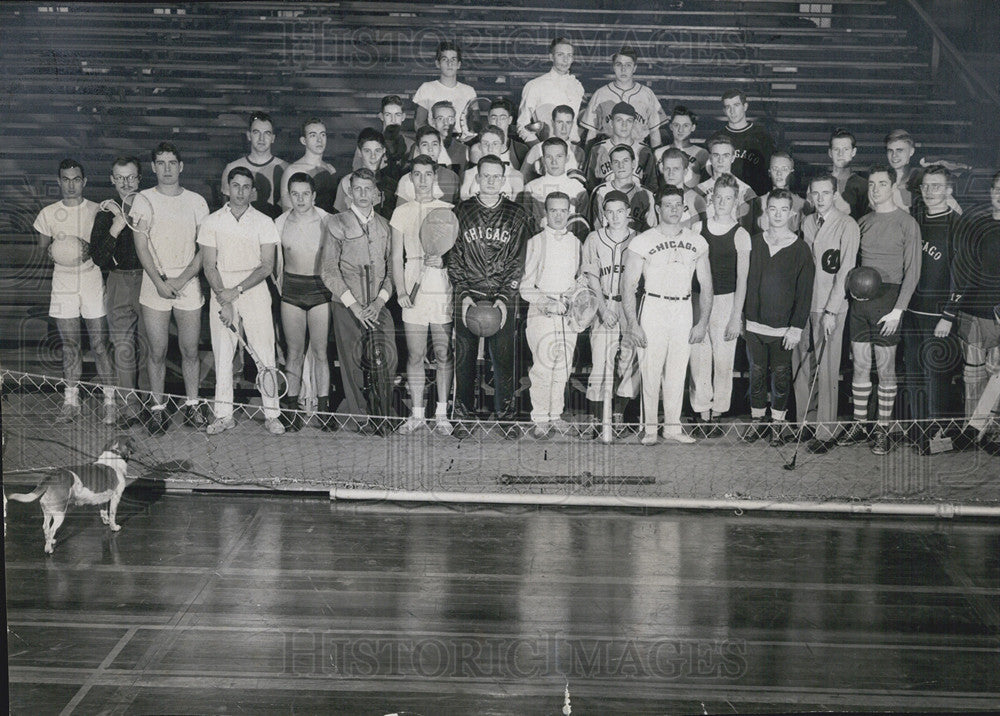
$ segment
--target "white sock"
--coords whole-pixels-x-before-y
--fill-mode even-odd
[[[158,404],[151,407],[150,410],[153,411],[161,410],[165,410],[167,406],[166,403],[161,403],[163,404]]]
[[[79,389],[75,386],[71,387],[67,386],[65,390],[64,401],[66,404],[79,405]]]
[[[196,406],[201,402],[197,399],[187,399],[184,404],[185,408],[187,406]]]
[[[425,410],[424,406],[414,406],[412,409],[412,417],[415,419],[423,420],[425,416]]]
[[[785,422],[786,410],[776,410],[772,409],[771,413],[773,421],[778,422]]]
[[[438,401],[436,405],[436,409],[435,414],[436,417],[447,417],[447,401]]]
[[[115,404],[115,396],[116,392],[114,386],[102,386],[104,401],[105,404]]]

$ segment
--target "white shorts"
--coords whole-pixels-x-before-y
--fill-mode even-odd
[[[169,311],[173,309],[189,311],[200,309],[204,302],[198,277],[192,278],[183,288],[179,296],[174,299],[166,299],[160,296],[148,274],[143,273],[139,302],[143,306],[160,311]]]
[[[401,313],[403,322],[415,325],[448,324],[452,322],[452,289],[446,269],[427,267],[421,280],[421,285],[416,297],[415,304],[412,308],[403,308]],[[404,270],[404,284],[410,291],[420,276],[420,260],[406,263]]]
[[[100,269],[91,262],[80,267],[66,268],[57,266],[53,269],[49,316],[58,319],[72,319],[81,317],[85,319],[101,318],[106,315],[104,295],[104,284]]]

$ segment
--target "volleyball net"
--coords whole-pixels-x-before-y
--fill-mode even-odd
[[[132,435],[139,447],[130,464],[130,476],[164,483],[167,489],[215,489],[230,488],[329,492],[335,498],[642,507],[744,508],[1000,515],[1000,459],[980,443],[954,444],[950,451],[923,455],[902,438],[930,430],[932,425],[911,422],[890,426],[895,446],[887,455],[875,456],[866,444],[835,448],[822,455],[808,452],[805,439],[772,448],[766,437],[749,444],[744,439],[749,423],[721,423],[717,435],[687,446],[663,441],[654,446],[642,446],[638,424],[616,424],[612,444],[577,436],[588,424],[571,422],[571,432],[537,440],[529,434],[530,423],[476,421],[470,435],[461,439],[424,430],[405,435],[394,432],[403,419],[386,417],[372,418],[385,435],[358,432],[362,416],[315,413],[301,430],[273,436],[264,430],[262,408],[253,401],[237,405],[237,427],[214,436],[182,425],[179,413],[166,433],[154,436],[141,424],[125,430],[102,422],[102,387],[94,383],[80,383],[81,414],[71,422],[59,423],[65,385],[61,378],[2,369],[3,467],[5,482],[33,482],[50,468],[92,462],[111,439],[124,432]],[[945,425],[945,432],[954,434],[961,425]],[[321,430],[319,417],[335,429]],[[184,397],[172,396],[178,406]]]

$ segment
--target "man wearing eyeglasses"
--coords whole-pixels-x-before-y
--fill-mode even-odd
[[[638,65],[638,53],[634,48],[626,46],[619,49],[613,56],[611,65],[616,79],[596,90],[580,120],[580,124],[593,138],[600,134],[612,137],[612,110],[620,101],[630,104],[636,111],[635,123],[632,128],[632,141],[638,143],[648,139],[651,147],[658,147],[661,143],[660,126],[667,122],[667,117],[652,89],[634,81],[634,74]]]
[[[124,393],[124,410],[118,416],[118,427],[126,428],[140,421],[141,405],[135,388],[148,392],[150,386],[147,362],[147,337],[139,299],[143,270],[136,251],[133,232],[126,222],[121,203],[129,194],[138,190],[141,177],[141,163],[137,157],[117,157],[112,166],[110,177],[118,196],[102,202],[91,232],[91,255],[95,263],[107,273],[105,296],[117,385]]]

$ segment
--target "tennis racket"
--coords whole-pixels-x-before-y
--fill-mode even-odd
[[[152,258],[157,272],[162,281],[166,281],[167,277],[163,269],[163,264],[159,257],[151,238],[151,233],[154,222],[154,213],[153,206],[149,199],[141,193],[137,191],[129,194],[123,198],[121,207],[126,223],[136,236],[145,236],[146,246]]]
[[[479,135],[489,124],[489,116],[491,100],[484,97],[478,97],[469,102],[466,106],[464,112],[464,126],[458,128],[460,133],[465,132],[475,135]]]
[[[459,231],[458,220],[450,208],[439,207],[429,211],[422,221],[419,232],[420,241],[425,256],[442,256],[452,248],[458,236]],[[427,268],[426,261],[421,266],[420,273],[416,282],[409,292],[410,303],[414,304],[418,293]]]
[[[286,396],[288,391],[288,384],[286,375],[276,367],[269,367],[262,362],[259,356],[242,335],[241,322],[237,313],[232,321],[227,321],[222,309],[219,313],[220,320],[236,335],[238,341],[242,347],[251,357],[255,364],[257,372],[255,384],[262,397],[280,399]]]
[[[598,296],[590,287],[582,283],[579,283],[561,298],[566,308],[566,326],[571,330],[579,334],[591,326],[598,312]]]

